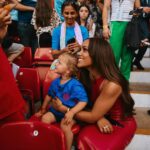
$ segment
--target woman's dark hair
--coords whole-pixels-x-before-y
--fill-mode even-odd
[[[50,20],[51,16],[53,9],[52,11],[51,1],[49,0],[38,0],[36,6],[36,23],[37,27],[42,27],[49,26],[50,24]]]
[[[63,13],[65,7],[68,6],[72,6],[77,13],[78,13],[78,7],[77,3],[73,0],[68,0],[64,1],[64,3],[62,5],[61,9],[61,13]]]
[[[133,110],[134,102],[130,94],[129,85],[129,83],[121,73],[115,61],[114,55],[112,49],[110,45],[106,40],[98,38],[90,38],[89,40],[89,44],[88,51],[93,63],[92,65],[99,73],[102,76],[106,79],[115,83],[121,86],[122,90],[122,94],[121,95],[124,112],[124,117],[128,116],[133,115]],[[89,84],[89,80],[87,80],[88,84],[84,83],[84,85],[87,84],[85,85]],[[87,74],[86,77],[87,79]],[[82,76],[83,78],[83,75]],[[89,89],[89,86],[88,87]]]
[[[87,25],[87,21],[90,14],[90,9],[88,5],[84,4],[83,4],[79,6],[79,12],[82,7],[86,7],[88,9],[89,13],[86,20],[85,27]],[[79,25],[81,25],[80,16],[78,15],[77,21]]]

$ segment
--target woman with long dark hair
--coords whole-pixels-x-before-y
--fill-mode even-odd
[[[35,29],[36,29],[36,33],[38,38],[38,46],[41,47],[51,47],[51,36],[53,29],[61,23],[61,22],[60,18],[56,12],[56,10],[52,7],[54,7],[53,0],[38,0],[36,6],[36,8],[33,14],[32,23],[33,24]]]
[[[136,123],[133,117],[134,112],[133,108],[134,102],[130,94],[128,81],[126,80],[117,67],[113,53],[109,43],[102,39],[96,38],[92,38],[83,42],[82,48],[78,55],[78,67],[85,69],[81,71],[81,79],[88,92],[91,101],[89,110],[82,111],[76,114],[76,118],[89,124],[83,127],[80,132],[78,138],[78,149],[84,149],[89,150],[94,149],[99,150],[104,150],[108,149],[115,150],[121,150],[125,148],[131,140],[135,132],[136,128]],[[63,111],[63,107],[61,105],[61,111]],[[97,123],[97,126],[94,124]],[[60,107],[57,108],[60,109]]]
[[[91,149],[95,147],[102,150],[107,149],[115,149],[120,150],[125,148],[130,141],[134,134],[136,129],[136,125],[135,121],[133,117],[133,110],[134,102],[130,94],[129,88],[129,84],[128,82],[121,73],[115,62],[115,59],[111,48],[108,42],[102,39],[96,38],[91,39],[87,40],[83,43],[81,52],[79,54],[78,65],[79,69],[84,67],[87,71],[88,70],[86,75],[90,79],[83,83],[85,86],[91,88],[89,90],[92,103],[92,107],[91,111],[83,111],[77,114],[77,119],[84,121],[88,123],[97,123],[98,126],[101,132],[99,132],[97,128],[93,125],[84,127],[81,131],[78,138],[78,145],[79,149],[84,145],[87,150],[89,146]],[[91,85],[89,85],[89,81],[91,81]],[[85,74],[81,76],[84,78]],[[105,133],[111,133],[109,134],[103,134]],[[107,120],[104,119],[107,118]]]

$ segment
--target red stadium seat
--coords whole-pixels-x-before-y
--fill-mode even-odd
[[[51,52],[51,48],[37,48],[35,52],[34,59],[34,61],[53,61],[53,57]]]
[[[32,68],[20,68],[17,74],[17,77],[16,78],[18,82],[18,85],[21,90],[23,89],[27,89],[32,91],[33,93],[34,102],[40,101],[41,97],[40,84],[39,74],[38,73],[36,69]]]
[[[47,73],[50,68],[50,64],[49,66],[38,66],[34,67],[37,71],[39,75],[40,80],[40,84],[43,85],[43,82]]]
[[[48,70],[45,77],[43,84],[43,100],[48,92],[49,87],[52,81],[59,76],[59,75],[52,70]]]
[[[80,130],[80,125],[76,124],[72,127],[72,131],[75,136]],[[34,114],[30,119],[30,121],[36,122],[40,122],[41,118],[40,117],[36,117]],[[60,128],[60,123],[54,123],[50,125],[47,126],[54,126],[58,128]]]
[[[39,122],[20,122],[16,123],[11,123],[3,125],[0,129],[0,149],[3,150],[66,150],[65,140],[64,135],[60,129],[54,126],[47,125],[43,123]]]
[[[25,67],[29,68],[32,67],[32,52],[30,47],[26,47],[25,46],[24,51],[20,56],[15,59],[13,63],[14,63],[21,67]]]
[[[50,67],[51,64],[53,60],[53,57],[51,52],[51,48],[37,48],[34,56],[34,61],[33,63],[34,69],[35,67],[38,72],[40,77],[40,81],[43,86],[43,82],[45,78],[45,76]]]
[[[50,66],[53,60],[53,57],[51,52],[51,48],[50,47],[48,48],[37,48],[35,52],[34,59],[34,61],[33,66],[37,67],[38,66],[44,66],[42,67],[46,66]]]

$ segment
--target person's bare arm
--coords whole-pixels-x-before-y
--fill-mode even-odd
[[[94,123],[104,116],[111,108],[114,104],[119,96],[120,96],[121,92],[121,87],[118,85],[114,83],[110,82],[109,82],[105,84],[103,89],[102,89],[101,93],[98,98],[97,98],[91,111],[87,112],[88,111],[82,111],[78,113],[77,112],[76,118],[82,121],[89,123]]]
[[[12,2],[16,4],[15,10],[16,9],[22,11],[34,11],[34,7],[27,6],[20,3],[16,0],[11,0]]]
[[[87,104],[87,102],[78,102],[74,107],[67,111],[64,118],[67,125],[68,124],[72,121],[72,120],[75,114],[82,110]]]
[[[103,2],[102,4],[101,0],[98,0],[97,3],[97,4],[101,11],[103,11]]]
[[[108,13],[110,9],[111,1],[112,0],[105,0],[104,3],[102,15],[103,25],[103,35],[105,39],[109,39],[110,35],[110,31],[108,27]]]
[[[140,0],[135,0],[134,7],[136,8],[140,8],[141,4],[140,5]]]
[[[47,112],[47,108],[48,104],[52,99],[49,95],[46,95],[44,99],[44,101],[42,105],[40,110],[35,114],[35,116],[40,117],[45,113]]]
[[[143,7],[143,12],[148,13],[150,13],[150,7]]]
[[[11,25],[11,18],[8,10],[4,9],[5,8],[0,8],[0,42],[1,44],[2,40],[7,32],[7,28],[10,23]]]

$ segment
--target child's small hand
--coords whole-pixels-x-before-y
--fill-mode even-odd
[[[65,115],[64,120],[65,124],[68,124],[73,120],[74,114],[72,111],[68,111]]]
[[[78,52],[79,50],[80,52],[81,47],[79,43],[77,42],[70,44],[66,47],[68,47],[68,52],[72,54],[74,54]]]
[[[58,97],[54,98],[56,99],[52,99],[52,103],[51,103],[54,108],[55,109],[59,111],[59,107],[63,104],[62,103]]]
[[[102,133],[112,133],[113,131],[113,127],[109,121],[105,118],[104,117],[102,118],[97,121],[97,125],[99,129]]]
[[[43,110],[41,110],[36,113],[35,114],[36,117],[40,117],[47,111]]]

